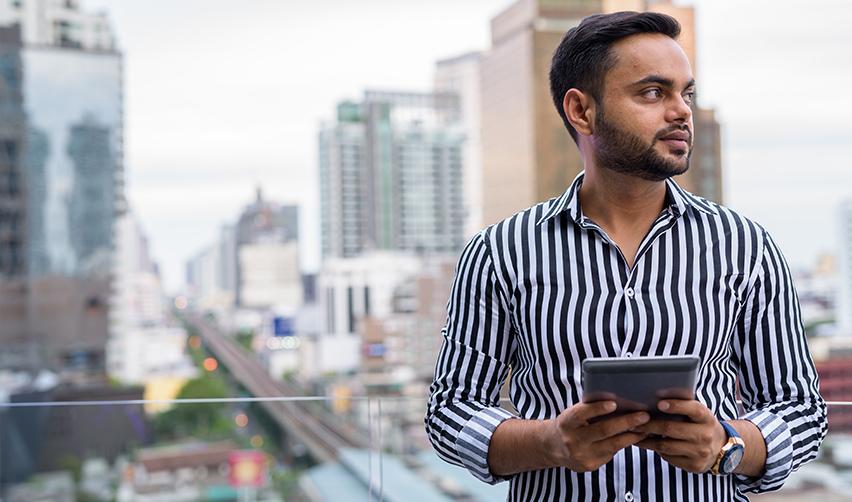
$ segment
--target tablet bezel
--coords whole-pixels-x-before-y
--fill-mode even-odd
[[[682,419],[659,411],[656,404],[663,399],[695,399],[695,389],[696,377],[700,363],[700,358],[696,356],[646,356],[626,358],[622,357],[590,358],[585,359],[582,364],[582,382],[583,392],[582,401],[586,403],[604,400],[614,400],[618,406],[614,414],[621,414],[637,411],[648,411],[653,418]]]

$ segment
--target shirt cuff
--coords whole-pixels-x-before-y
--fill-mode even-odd
[[[764,410],[755,410],[740,418],[750,421],[759,429],[765,441],[767,454],[764,473],[759,478],[736,474],[736,479],[741,489],[758,493],[780,489],[784,482],[791,472],[793,460],[792,435],[788,425],[782,418],[775,414]]]
[[[477,478],[491,485],[510,479],[509,477],[497,476],[491,473],[487,460],[490,441],[494,431],[500,423],[508,419],[517,417],[505,409],[498,407],[489,407],[476,412],[466,423],[457,437],[455,446],[460,459],[465,467]]]

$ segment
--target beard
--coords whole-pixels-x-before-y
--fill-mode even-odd
[[[691,131],[688,149],[685,156],[678,160],[665,158],[654,149],[657,141],[674,131],[689,131],[686,126],[678,127],[671,127],[658,132],[649,144],[644,142],[640,137],[621,129],[614,123],[607,120],[603,110],[599,109],[596,115],[597,159],[601,167],[623,174],[633,176],[650,181],[662,181],[668,178],[685,173],[689,167],[689,162],[692,152]]]

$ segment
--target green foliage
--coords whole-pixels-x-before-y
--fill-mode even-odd
[[[68,453],[64,455],[60,458],[58,463],[61,470],[70,472],[76,484],[80,482],[82,470],[82,462],[76,455]]]
[[[823,319],[813,320],[805,324],[804,327],[806,335],[809,337],[814,335],[814,331],[819,327],[823,325],[836,323],[835,319],[829,318]]]
[[[253,332],[249,331],[245,332],[240,332],[235,335],[236,341],[245,349],[250,352],[252,351],[252,343],[254,336]]]
[[[286,501],[292,498],[297,499],[299,492],[298,483],[302,474],[302,470],[290,469],[274,469],[271,474],[271,481],[275,491],[283,496]]]
[[[227,403],[219,402],[210,403],[187,403],[177,404],[167,411],[156,416],[153,421],[154,431],[159,440],[177,439],[191,436],[199,439],[208,440],[220,439],[229,437],[233,425],[227,413]],[[226,385],[221,379],[206,373],[202,377],[191,380],[185,384],[177,395],[177,399],[197,399],[208,398],[217,399],[227,397],[228,393]]]

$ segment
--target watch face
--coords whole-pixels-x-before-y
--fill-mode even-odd
[[[722,472],[729,474],[733,472],[742,460],[743,454],[744,452],[742,446],[737,448],[732,448],[727,454],[724,460],[723,465]]]

